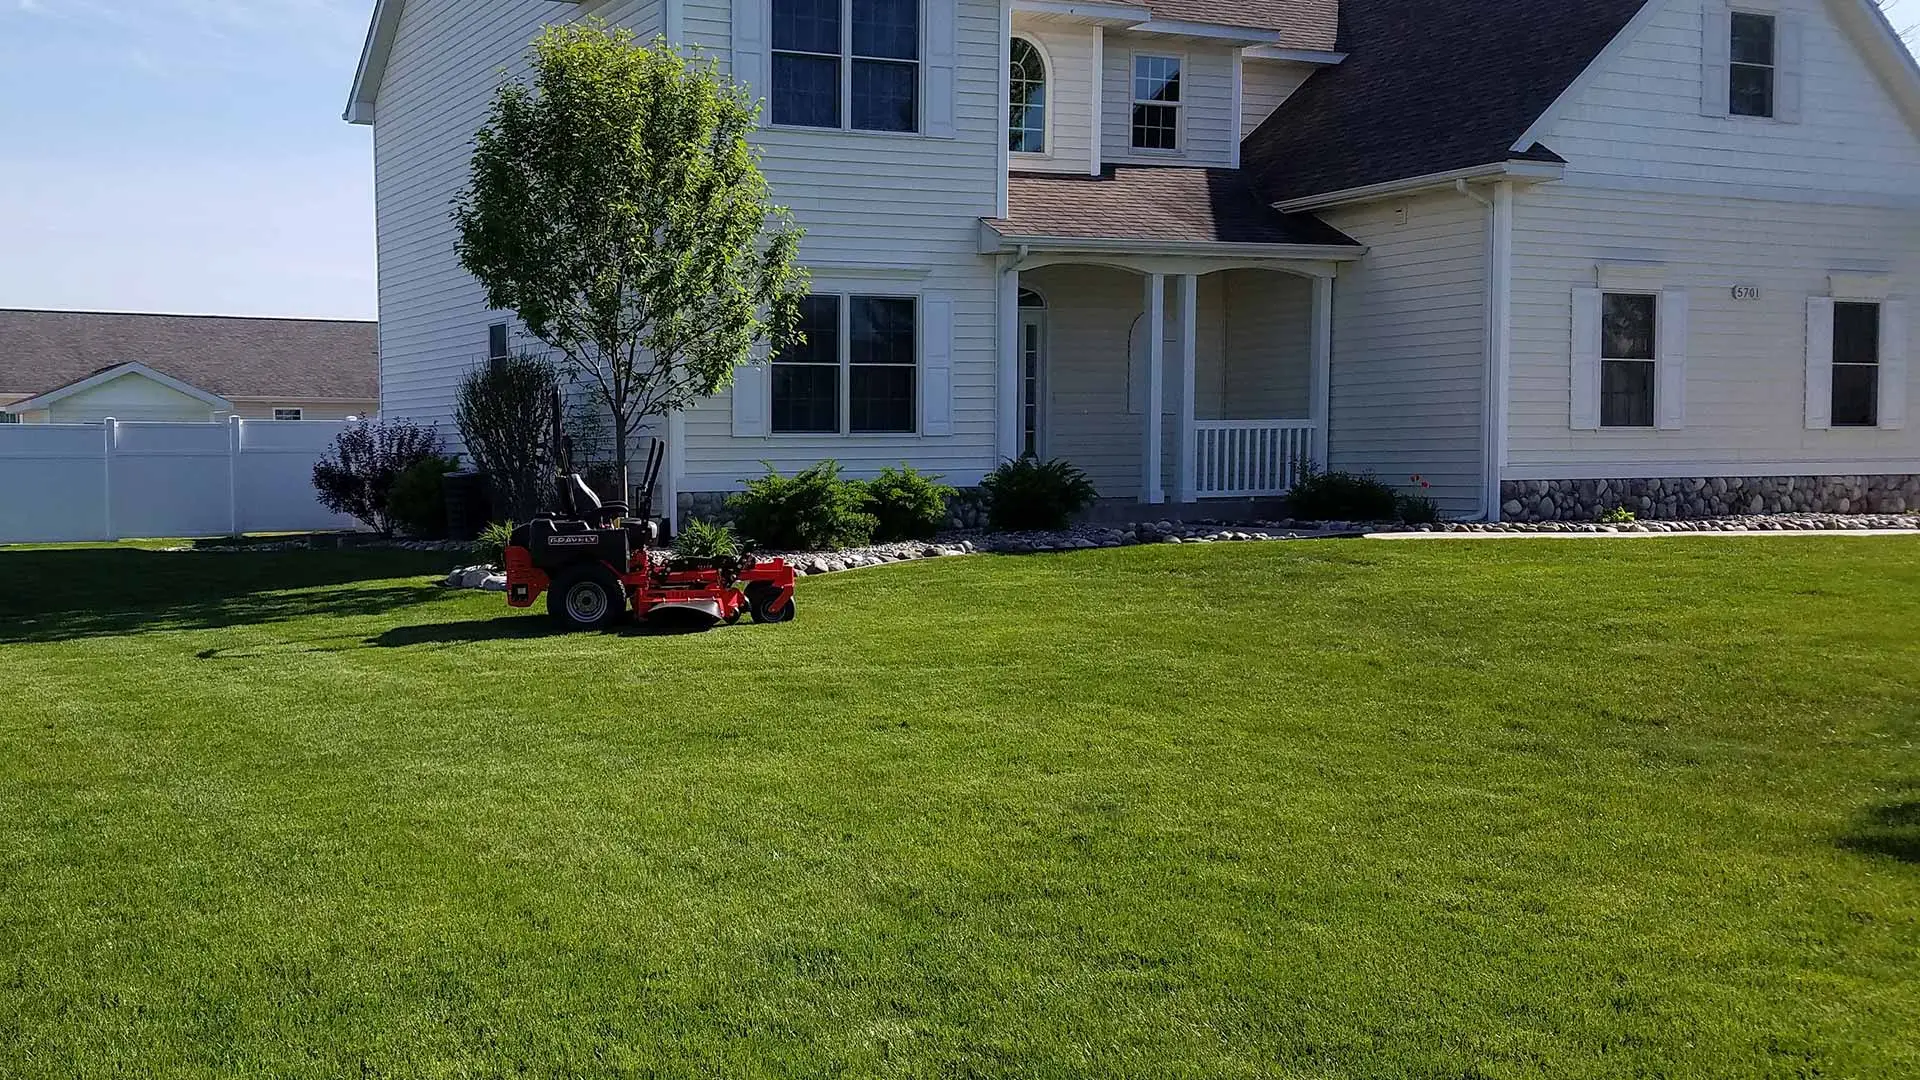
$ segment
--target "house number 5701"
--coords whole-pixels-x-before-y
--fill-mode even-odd
[[[1736,301],[1758,301],[1761,297],[1761,290],[1759,286],[1749,285],[1737,285],[1732,288],[1732,298]]]

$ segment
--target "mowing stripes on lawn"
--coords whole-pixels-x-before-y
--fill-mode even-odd
[[[1296,544],[1156,547],[1046,557],[949,559],[802,582],[800,622],[692,635],[556,636],[490,597],[428,587],[441,559],[395,553],[180,555],[118,550],[0,552],[7,580],[37,583],[0,599],[0,664],[15,692],[0,721],[0,1076],[1394,1077],[1880,1077],[1920,1074],[1920,752],[1920,539],[1898,538],[1631,545]]]

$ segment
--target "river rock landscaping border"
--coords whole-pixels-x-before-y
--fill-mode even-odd
[[[1502,484],[1503,517],[1520,522],[1593,522],[1606,512],[1623,507],[1642,519],[1669,521],[1719,519],[1765,515],[1804,515],[1903,514],[1920,508],[1920,475],[1845,475],[1841,476],[1792,476],[1508,481]]]

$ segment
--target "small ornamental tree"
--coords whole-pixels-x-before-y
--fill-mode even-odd
[[[491,360],[479,365],[463,379],[456,398],[455,420],[468,454],[480,470],[487,473],[494,492],[496,512],[518,521],[530,520],[542,507],[554,469],[551,444],[551,400],[560,383],[553,365],[540,356],[522,353]]]
[[[396,523],[390,510],[393,487],[400,475],[423,461],[435,458],[441,451],[441,441],[434,429],[404,420],[358,423],[337,435],[329,455],[315,464],[312,479],[320,502],[331,511],[351,515],[385,537],[394,534]]]
[[[585,388],[609,416],[622,489],[627,489],[630,444],[649,418],[668,415],[724,390],[758,344],[780,349],[796,340],[799,302],[808,285],[797,258],[800,235],[786,210],[773,204],[748,137],[757,122],[757,107],[710,62],[694,62],[661,41],[642,47],[630,32],[596,22],[550,27],[533,43],[530,80],[502,85],[476,143],[471,180],[455,204],[459,259],[483,286],[491,307],[515,312],[531,335],[554,349],[573,381]]]

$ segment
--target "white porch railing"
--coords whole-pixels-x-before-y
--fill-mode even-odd
[[[1293,487],[1314,457],[1314,422],[1310,420],[1253,420],[1245,421],[1201,421],[1196,423],[1194,458],[1196,498],[1244,498],[1282,495]]]

